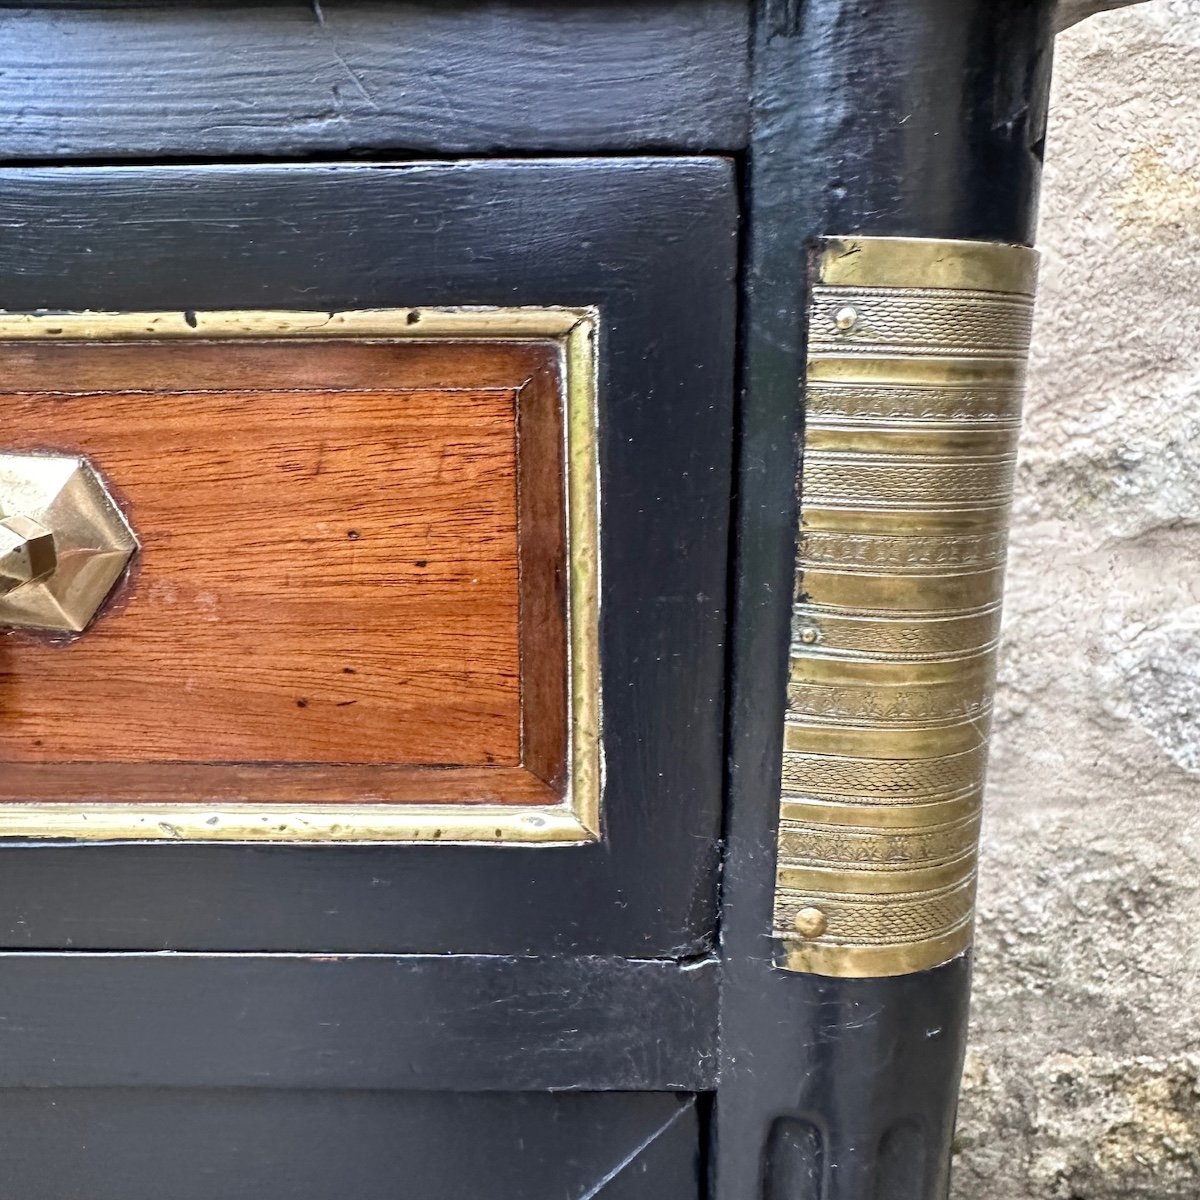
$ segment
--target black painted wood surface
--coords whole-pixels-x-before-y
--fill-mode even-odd
[[[657,1094],[482,1095],[241,1089],[217,1092],[102,1088],[0,1091],[0,1155],[3,1159],[3,1194],[11,1200],[429,1200],[699,1200],[701,1175],[696,1104],[692,1097]]]
[[[789,625],[795,553],[796,483],[805,369],[806,254],[812,238],[824,235],[869,234],[1030,241],[1034,226],[1050,62],[1049,4],[1038,0],[919,0],[905,5],[883,0],[764,0],[755,49],[755,105],[749,181],[750,199],[736,540],[728,841],[723,918],[722,1076],[716,1111],[716,1199],[726,1200],[944,1200],[967,1019],[970,967],[965,955],[935,971],[883,980],[832,980],[778,970],[772,965],[771,916]]]
[[[665,149],[728,150],[744,147],[748,129],[748,6],[740,0],[590,0],[560,5],[480,0],[320,0],[224,4],[159,2],[135,4],[91,3],[0,5],[0,160],[259,157],[390,152],[436,155]]]
[[[722,786],[725,603],[730,480],[737,198],[732,166],[718,159],[634,159],[372,167],[285,166],[16,169],[1,171],[0,307],[67,309],[338,308],[448,304],[598,304],[602,310],[600,400],[602,561],[602,669],[604,680],[606,787],[603,844],[580,847],[113,845],[7,845],[0,848],[0,944],[10,948],[137,949],[616,955],[671,958],[703,954],[713,941]]]
[[[701,1091],[716,1085],[716,961],[710,958],[683,965],[656,960],[556,957],[547,959],[464,956],[347,956],[0,953],[0,1088],[97,1087],[399,1089],[432,1091],[605,1090]]]

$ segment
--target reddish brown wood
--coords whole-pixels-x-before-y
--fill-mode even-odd
[[[566,512],[562,469],[550,475],[542,464],[562,461],[564,442],[563,406],[560,402],[557,370],[549,362],[538,369],[518,393],[519,544],[522,707],[522,762],[540,778],[558,789],[564,785],[566,772],[566,731],[562,719],[568,704],[566,669],[568,654],[565,614],[567,609]]]
[[[187,763],[182,764],[100,762],[92,763],[3,763],[3,799],[8,802],[153,803],[366,803],[376,801],[408,803],[553,804],[560,793],[523,766],[459,767],[446,768],[382,765]]]
[[[562,790],[566,740],[566,652],[562,405],[557,349],[549,343],[313,342],[14,344],[0,346],[5,448],[87,453],[124,505],[144,548],[123,590],[87,634],[68,642],[10,633],[0,653],[0,800],[468,801],[544,803]]]

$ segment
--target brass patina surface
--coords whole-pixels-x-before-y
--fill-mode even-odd
[[[815,253],[793,632],[788,683],[774,926],[786,968],[832,976],[889,976],[931,968],[964,951],[971,937],[979,827],[1015,453],[1032,318],[1037,255],[1025,247],[976,242],[850,237],[827,239]]]
[[[0,341],[77,341],[200,340],[328,337],[469,342],[501,340],[550,341],[558,348],[564,382],[565,428],[564,466],[567,503],[568,681],[569,726],[567,783],[562,801],[554,805],[375,803],[260,805],[248,803],[107,803],[94,805],[42,802],[0,804],[0,837],[100,840],[192,840],[196,841],[518,843],[557,844],[594,842],[601,836],[602,751],[599,640],[599,492],[596,420],[597,310],[549,306],[534,308],[398,308],[328,312],[265,310],[156,312],[0,313]],[[0,599],[4,603],[37,584],[30,584]],[[0,456],[0,496],[3,492],[5,458]],[[9,545],[0,533],[0,560]]]
[[[117,582],[138,546],[133,534],[90,462],[79,456],[0,453],[0,626],[32,628],[55,632],[82,633]]]

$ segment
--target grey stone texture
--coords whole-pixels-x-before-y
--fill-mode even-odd
[[[954,1200],[1197,1200],[1200,1196],[1200,0],[1156,0],[1094,17],[1060,34],[1040,232],[1043,271],[1008,576],[1005,632],[984,837],[972,1034],[956,1150]]]
[[[1063,30],[1093,14],[1100,12],[1128,6],[1129,4],[1142,2],[1142,0],[1058,0],[1055,12],[1055,27],[1059,30]]]

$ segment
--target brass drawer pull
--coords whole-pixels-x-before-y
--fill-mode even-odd
[[[135,536],[89,460],[75,455],[0,454],[0,626],[32,628],[60,632],[83,632],[114,587],[138,547]]]
[[[21,586],[47,579],[57,567],[57,552],[53,533],[32,519],[21,514],[0,519],[0,594],[5,594]]]

